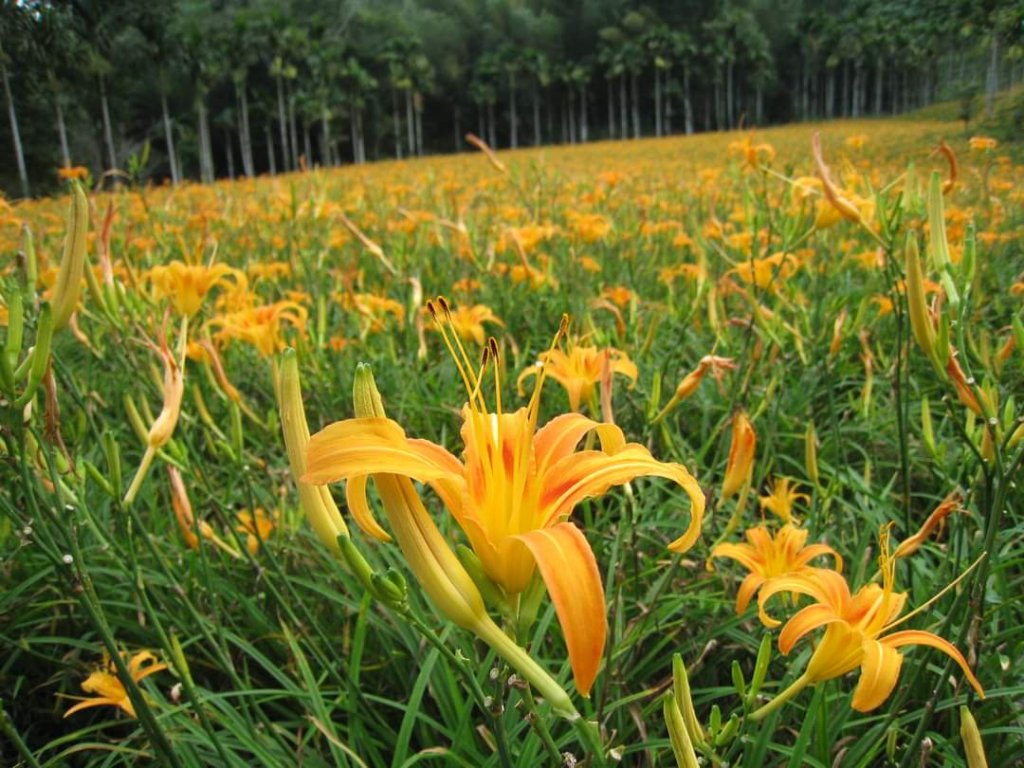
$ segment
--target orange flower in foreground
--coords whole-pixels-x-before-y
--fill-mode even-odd
[[[643,445],[627,443],[621,429],[611,424],[601,424],[574,413],[559,416],[537,429],[544,370],[540,370],[530,404],[513,412],[502,411],[500,382],[495,381],[496,410],[490,412],[480,388],[488,361],[496,358],[498,350],[494,341],[485,348],[484,367],[477,373],[451,329],[447,302],[440,298],[432,310],[465,384],[469,402],[463,407],[462,461],[438,444],[407,438],[401,426],[389,418],[357,418],[333,423],[310,439],[306,482],[321,484],[345,480],[348,505],[369,517],[365,495],[368,476],[379,474],[400,475],[430,485],[459,523],[490,578],[512,597],[528,589],[538,570],[548,589],[564,632],[577,687],[586,696],[597,674],[606,638],[606,609],[602,582],[594,554],[581,529],[568,520],[576,504],[640,476],[656,476],[674,480],[691,498],[691,520],[686,532],[669,546],[678,553],[689,549],[699,536],[705,501],[700,487],[683,465],[657,461]],[[576,451],[577,444],[590,432],[597,432],[602,449]],[[564,334],[564,321],[555,342]]]
[[[787,690],[752,715],[756,721],[761,719],[808,685],[839,677],[860,667],[861,673],[851,706],[859,712],[868,712],[878,707],[890,696],[898,680],[903,657],[898,649],[907,645],[926,645],[942,651],[957,663],[980,697],[984,698],[984,691],[959,650],[946,640],[930,632],[919,630],[889,631],[915,614],[900,617],[906,602],[906,593],[894,591],[896,557],[889,555],[888,532],[882,531],[880,565],[884,584],[868,583],[852,595],[844,578],[836,572],[821,570],[813,574],[776,578],[763,587],[760,599],[764,601],[778,592],[795,592],[813,597],[818,602],[802,609],[790,619],[780,633],[778,644],[780,651],[787,655],[799,640],[817,628],[826,627],[825,633],[812,655],[805,671]]]
[[[84,698],[65,712],[64,718],[84,709],[99,706],[116,706],[134,719],[136,712],[123,683],[117,674],[116,666],[107,658],[101,669],[92,672],[80,687],[87,693],[96,694],[95,698]],[[128,663],[128,670],[135,684],[157,672],[167,669],[167,665],[158,661],[150,651],[142,651],[132,656]]]

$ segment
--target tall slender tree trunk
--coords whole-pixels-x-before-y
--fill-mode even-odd
[[[407,128],[407,149],[410,156],[415,155],[415,134],[414,115],[413,96],[411,87],[405,90],[406,130]]]
[[[423,94],[417,91],[414,95],[415,134],[416,138],[416,152],[417,156],[423,156],[423,134],[422,125],[423,103]]]
[[[534,146],[540,146],[542,142],[541,123],[540,102],[539,89],[535,80],[532,85],[533,130],[534,134]]]
[[[852,110],[851,108],[852,117],[856,118],[861,116],[861,101],[863,68],[861,60],[859,58],[854,62],[853,69],[852,98]]]
[[[332,167],[334,163],[332,152],[330,124],[330,117],[328,108],[325,104],[321,109],[321,132],[320,136],[321,148],[321,158],[322,164],[326,167]]]
[[[516,78],[514,72],[509,71],[508,75],[509,97],[510,114],[509,119],[509,127],[510,147],[514,149],[518,147],[518,130],[517,111],[516,88]]]
[[[566,88],[566,103],[568,116],[569,136],[570,145],[577,143],[577,128],[575,116],[575,94],[570,82]]]
[[[665,135],[672,135],[673,131],[672,124],[673,111],[672,96],[672,68],[670,67],[665,71],[664,84],[665,93],[664,94],[664,131]]]
[[[579,114],[580,141],[585,143],[589,141],[588,103],[588,90],[586,84],[581,84],[580,89]]]
[[[283,170],[289,170],[289,160],[290,156],[288,134],[286,110],[285,104],[283,76],[279,74],[275,76],[277,92],[279,130],[282,152],[282,164]]]
[[[735,124],[735,112],[734,99],[735,95],[734,82],[734,60],[728,59],[726,66],[726,108],[727,128],[732,129]]]
[[[275,152],[273,138],[273,133],[270,125],[265,125],[265,132],[268,160],[269,173],[273,176],[277,174],[276,165]]]
[[[178,164],[173,135],[173,129],[165,92],[161,90],[161,105],[166,145],[173,186],[177,186],[181,180],[181,173]]]
[[[113,169],[117,167],[117,160],[114,146],[107,94],[106,89],[106,78],[102,75],[98,75],[101,104],[101,108],[104,132],[104,137],[108,154],[109,169]]]
[[[0,63],[0,75],[2,79],[5,97],[7,104],[15,155],[23,197],[30,197],[30,188],[15,106],[10,86],[7,68]]]
[[[454,151],[457,153],[461,151],[462,147],[461,113],[461,109],[459,105],[455,105],[453,113]]]
[[[496,122],[493,102],[487,102],[488,137],[489,143],[492,148],[497,149],[496,132]]]
[[[58,89],[54,88],[54,101],[57,120],[57,125],[61,149],[62,163],[64,168],[71,167],[71,161],[65,119],[61,96]]]
[[[877,115],[882,114],[883,104],[884,78],[885,70],[885,64],[884,55],[878,54],[876,61],[876,69],[875,86],[874,105],[873,112]]]
[[[310,128],[308,123],[303,119],[303,143],[306,165],[306,169],[311,169],[314,164]]]
[[[663,134],[662,95],[661,77],[659,68],[655,65],[654,70],[654,88],[655,110],[655,136],[660,138]]]
[[[633,133],[633,138],[641,138],[641,133],[639,103],[638,77],[635,72],[631,76],[631,90]]]
[[[560,121],[561,125],[561,143],[565,144],[569,142],[568,111],[567,108],[567,95],[562,92],[561,97]]]
[[[620,76],[619,99],[620,109],[621,139],[629,139],[629,131],[627,115],[628,103],[626,73],[624,71]]]
[[[610,74],[606,76],[607,94],[608,128],[608,136],[612,139],[616,139],[616,124],[614,98],[614,91],[613,78]]]
[[[689,63],[685,63],[683,70],[683,87],[684,113],[685,133],[691,136],[694,132],[694,118],[690,82],[691,72]]]
[[[992,119],[994,116],[995,97],[999,89],[999,42],[997,34],[993,30],[990,48],[990,56],[988,70],[986,80],[986,87],[985,108],[987,118]]]
[[[243,81],[236,84],[238,98],[240,118],[239,127],[242,164],[244,174],[249,178],[253,178],[255,174],[255,165],[253,157],[253,145],[247,96],[247,84]]]
[[[359,164],[359,139],[357,123],[357,112],[354,106],[350,109],[350,132],[352,151],[352,159],[354,164]]]
[[[835,68],[829,68],[827,74],[825,93],[825,115],[828,120],[834,118],[834,106],[835,86],[836,72]]]
[[[298,161],[299,150],[298,145],[298,137],[295,110],[294,97],[290,80],[286,80],[285,84],[287,101],[288,119],[290,131],[289,135],[291,156],[290,157],[292,170],[296,170],[299,166]]]
[[[716,77],[714,84],[714,124],[716,130],[722,130],[724,121],[723,114],[722,91],[722,83],[721,79]]]
[[[763,122],[763,89],[760,83],[755,87],[755,120],[757,125],[761,125]]]
[[[225,143],[224,141],[228,170],[228,175],[231,180],[235,180],[235,170],[233,144],[230,130],[226,125],[223,129]]]
[[[487,134],[486,129],[486,124],[485,109],[483,104],[477,104],[478,128],[477,135],[482,139],[486,139]]]
[[[199,126],[200,178],[202,182],[209,183],[213,181],[215,173],[212,157],[212,145],[209,128],[208,112],[204,101],[204,97],[201,93],[197,98],[196,105]]]
[[[397,89],[392,87],[391,95],[392,97],[392,115],[395,159],[402,159],[401,130],[401,120],[399,112]]]

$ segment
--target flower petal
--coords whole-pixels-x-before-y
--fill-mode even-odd
[[[390,419],[376,418],[356,418],[333,423],[311,437],[307,450],[307,469],[302,481],[319,485],[368,474],[385,473],[400,475],[424,482],[429,482],[452,476],[457,459],[440,457],[448,452],[438,446],[424,447],[424,441],[408,440],[400,426]]]
[[[381,541],[388,542],[392,540],[390,535],[380,525],[376,520],[367,502],[366,493],[368,476],[365,475],[351,478],[347,481],[345,490],[346,502],[353,517],[362,530],[369,535]]]
[[[860,678],[855,690],[851,704],[852,708],[860,712],[868,712],[878,707],[889,697],[897,682],[903,658],[901,654],[892,647],[875,640],[866,639],[863,644],[863,655]]]
[[[879,641],[890,647],[895,648],[913,644],[920,645],[925,645],[941,651],[949,656],[960,666],[968,680],[981,698],[985,698],[984,690],[959,650],[952,644],[946,640],[932,633],[921,630],[906,630],[895,632],[883,638]]]
[[[742,615],[748,606],[750,601],[760,586],[764,584],[765,578],[761,575],[757,573],[750,573],[743,580],[737,593],[736,606],[737,615]]]
[[[810,632],[822,626],[842,620],[829,606],[821,604],[814,604],[803,608],[794,615],[786,624],[779,635],[778,646],[781,653],[787,655],[801,638]],[[760,600],[765,600],[765,589],[775,580],[771,580],[762,590]],[[776,627],[779,622],[775,622]]]
[[[711,552],[711,558],[718,558],[722,557],[735,560],[749,571],[763,572],[765,564],[763,557],[751,544],[726,542],[716,545]]]
[[[691,517],[689,525],[683,535],[668,545],[671,550],[681,554],[691,548],[699,536],[705,505],[705,496],[699,485],[685,467],[679,464],[657,461],[642,445],[630,443],[611,455],[598,451],[586,451],[570,455],[551,466],[541,479],[542,492],[540,502],[543,520],[548,524],[568,516],[577,503],[586,498],[603,494],[612,486],[626,483],[637,477],[652,476],[673,480],[685,490],[691,501]]]
[[[604,649],[607,631],[606,606],[601,578],[592,549],[580,530],[573,524],[565,522],[546,529],[539,529],[516,536],[531,551],[550,594],[563,630],[577,688],[583,696],[588,696],[596,676]]]

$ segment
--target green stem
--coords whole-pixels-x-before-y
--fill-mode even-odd
[[[766,704],[754,712],[750,716],[753,721],[761,721],[770,714],[778,709],[801,692],[808,685],[813,681],[806,672],[798,678],[787,688]]]
[[[529,716],[529,720],[544,745],[553,765],[562,764],[562,757],[547,725],[543,717],[537,712],[536,702],[528,685],[522,692],[522,699]]]

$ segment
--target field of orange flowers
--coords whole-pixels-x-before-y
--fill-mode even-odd
[[[1024,168],[1018,149],[936,122],[866,121],[496,154],[472,135],[466,154],[196,186],[101,189],[70,179],[67,196],[0,206],[0,763],[26,765],[411,765],[970,766],[1024,764],[1024,637],[1021,463],[1024,459]]]

